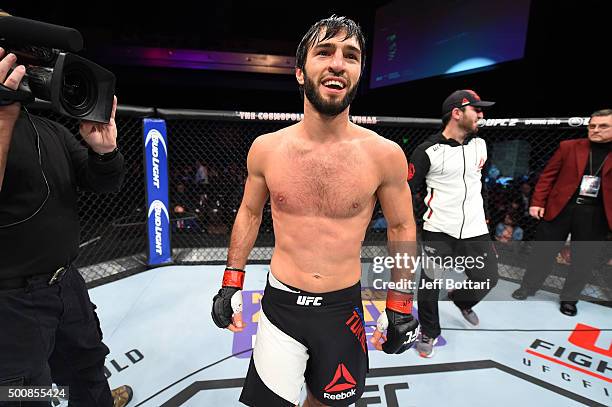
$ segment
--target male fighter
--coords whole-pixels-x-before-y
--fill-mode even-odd
[[[302,386],[306,381],[308,392],[305,406],[353,404],[363,393],[368,363],[360,287],[361,266],[360,247],[378,198],[388,222],[388,235],[390,251],[397,251],[402,242],[414,243],[416,237],[405,155],[398,145],[349,121],[349,106],[356,92],[364,63],[365,40],[358,25],[348,18],[332,16],[313,25],[299,44],[296,57],[296,76],[304,102],[304,117],[301,122],[273,133],[262,135],[254,141],[247,158],[248,177],[242,203],[235,220],[222,287],[213,300],[212,317],[218,326],[236,332],[245,328],[240,316],[241,296],[247,259],[257,237],[264,205],[270,196],[275,235],[275,247],[267,283],[262,301],[256,343],[240,400],[250,406],[293,406],[299,403]],[[385,311],[373,340],[377,348],[389,353],[402,353],[417,339],[418,323],[411,314],[412,296],[408,292],[388,291]],[[413,278],[412,270],[394,270],[392,279]],[[384,344],[381,338],[387,324],[388,328]]]

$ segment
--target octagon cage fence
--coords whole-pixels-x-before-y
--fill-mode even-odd
[[[149,269],[146,190],[143,125],[147,118],[164,119],[167,128],[168,184],[171,264],[221,264],[225,263],[232,225],[241,201],[246,175],[246,158],[250,145],[257,136],[280,129],[301,120],[301,113],[182,110],[119,105],[117,113],[118,145],[125,158],[127,173],[121,192],[109,195],[98,195],[84,191],[80,192],[81,243],[76,265],[91,287]],[[588,117],[526,119],[522,118],[488,119],[481,121],[479,135],[487,141],[488,159],[483,169],[487,188],[489,226],[499,257],[501,279],[520,282],[533,242],[537,222],[528,216],[528,203],[539,174],[562,140],[585,137]],[[351,116],[351,120],[399,144],[408,158],[417,145],[441,128],[440,119],[367,116]],[[599,256],[591,279],[581,296],[587,300],[608,303],[612,300],[612,254],[608,240],[605,251]],[[377,203],[362,248],[363,261],[385,254],[386,221]],[[265,207],[258,238],[249,258],[249,263],[268,263],[271,257],[274,239],[270,202]],[[560,293],[571,259],[566,246],[557,255],[552,275],[546,280],[544,289]],[[52,119],[62,124],[78,137],[78,121],[55,113],[47,103],[37,103],[29,109],[32,113]],[[417,225],[421,225],[425,207],[422,197],[416,196],[415,207]]]

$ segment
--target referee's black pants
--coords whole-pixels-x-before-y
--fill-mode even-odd
[[[546,278],[552,270],[556,255],[564,245],[569,234],[571,233],[571,267],[566,278],[564,286],[559,299],[574,304],[579,300],[580,294],[592,275],[592,270],[603,249],[608,231],[608,226],[603,205],[580,205],[570,201],[555,219],[548,221],[542,220],[537,227],[535,240],[521,287],[531,294],[541,288]]]
[[[457,265],[460,258],[479,259],[479,263],[472,262],[469,266],[464,267],[467,280],[477,283],[483,283],[483,288],[463,288],[453,291],[453,303],[461,309],[469,309],[479,303],[498,282],[498,270],[497,257],[489,234],[465,239],[457,239],[444,233],[434,232],[423,230],[422,236],[424,256],[434,256],[438,258],[454,258]],[[441,331],[438,304],[440,288],[434,285],[424,289],[424,283],[430,283],[440,279],[445,280],[444,269],[434,266],[434,262],[425,262],[422,266],[418,292],[418,317],[422,332],[430,338],[434,338],[440,335]]]
[[[22,288],[0,289],[0,386],[50,386],[52,382],[69,388],[69,406],[74,407],[113,407],[113,401],[108,382],[104,374],[104,360],[109,351],[102,341],[102,334],[94,306],[90,301],[84,279],[75,268],[70,268],[57,284],[49,285],[49,275],[28,278]],[[14,402],[8,403],[0,401],[0,406],[49,406],[48,402]]]

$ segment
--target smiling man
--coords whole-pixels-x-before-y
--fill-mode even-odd
[[[349,121],[349,106],[356,92],[363,69],[365,42],[359,27],[350,19],[333,16],[314,24],[303,38],[297,49],[296,77],[304,102],[304,117],[301,122],[278,131],[258,137],[252,145],[247,160],[248,176],[242,203],[235,220],[222,287],[213,301],[212,317],[217,326],[236,332],[245,328],[240,314],[245,265],[258,233],[264,205],[270,197],[274,223],[275,247],[260,312],[256,343],[240,400],[250,406],[294,406],[299,402],[302,388],[306,382],[308,393],[304,406],[353,404],[363,393],[368,363],[360,284],[361,271],[360,250],[377,198],[381,204],[388,223],[388,241],[414,243],[416,236],[409,189],[407,183],[407,162],[402,149],[396,144]],[[412,296],[408,292],[388,291],[386,312],[382,314],[374,345],[388,353],[400,353],[410,347],[417,337],[418,323],[411,314]],[[393,280],[412,278],[411,270],[393,270]],[[385,327],[387,331],[386,342],[381,344]]]

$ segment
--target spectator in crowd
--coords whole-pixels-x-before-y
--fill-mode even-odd
[[[182,168],[179,175],[179,181],[186,185],[187,185],[191,186],[194,182],[194,175],[195,173],[193,167],[190,165],[186,165],[182,167]]]
[[[497,224],[495,232],[495,236],[497,241],[507,242],[512,241],[521,241],[523,238],[523,229],[516,224],[518,216],[516,213],[507,213],[504,218],[504,221]]]
[[[523,182],[520,186],[520,199],[522,204],[523,212],[520,216],[528,216],[529,214],[529,202],[531,198],[531,193],[532,189],[531,185],[527,182]]]
[[[209,171],[207,167],[200,161],[196,159],[196,171],[194,180],[196,185],[201,186],[209,183]]]
[[[195,209],[196,195],[194,191],[188,190],[186,186],[183,182],[180,182],[176,185],[175,190],[172,194],[171,198],[172,206],[174,207],[178,205],[189,211]]]
[[[195,166],[196,170],[194,178],[194,182],[195,190],[198,196],[204,194],[208,193],[208,187],[210,182],[209,175],[210,172],[208,167],[199,160],[196,160]]]
[[[512,237],[514,229],[513,226],[509,225],[500,224],[501,228],[496,234],[496,240],[500,242],[505,243],[512,241]]]

